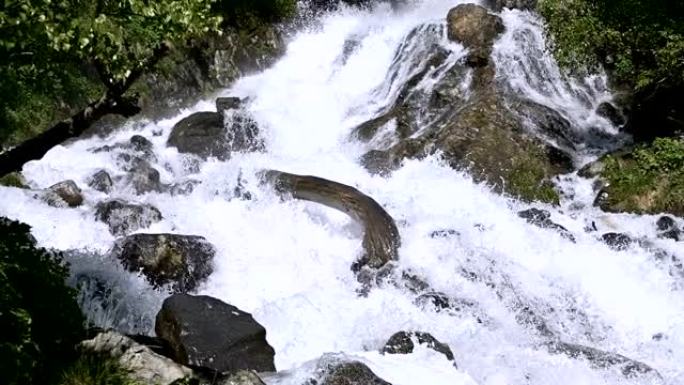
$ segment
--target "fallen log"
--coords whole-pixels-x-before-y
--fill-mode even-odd
[[[353,187],[318,177],[292,174],[274,170],[268,170],[261,173],[262,180],[272,185],[277,192],[284,195],[289,195],[296,199],[314,202],[344,212],[363,226],[364,230],[363,244],[364,254],[359,261],[352,266],[353,271],[358,271],[365,266],[375,269],[379,268],[391,261],[398,259],[398,249],[400,245],[400,235],[394,220],[375,200]]]

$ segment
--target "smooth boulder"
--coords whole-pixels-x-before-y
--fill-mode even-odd
[[[108,200],[110,201],[101,202],[96,205],[96,210],[95,215],[96,219],[105,223],[109,226],[110,232],[114,235],[125,235],[132,232],[149,227],[152,224],[161,221],[162,215],[160,211],[152,205],[146,204],[138,204],[128,203],[120,199]]]
[[[505,29],[502,19],[498,16],[489,13],[486,8],[475,4],[462,4],[450,10],[447,16],[447,34],[449,39],[462,44],[470,50],[466,60],[471,67],[483,67],[488,63],[494,41]]]
[[[213,272],[212,261],[215,255],[215,249],[204,237],[189,235],[165,234],[133,234],[119,240],[113,249],[112,254],[119,259],[128,271],[142,273],[152,285],[158,288],[168,284],[174,292],[187,292],[193,290]]]
[[[173,128],[167,142],[167,146],[176,147],[180,153],[188,153],[197,155],[204,158],[211,157],[215,157],[221,159],[227,159],[229,156],[229,152],[225,142],[226,128],[225,130],[223,114],[218,112],[204,111],[195,113],[179,121]]]
[[[324,356],[319,362],[316,375],[317,378],[309,380],[305,385],[393,385],[378,376],[366,365],[357,361],[345,361],[332,357]]]
[[[156,318],[155,329],[156,335],[167,341],[171,347],[176,361],[186,365],[212,370],[220,373],[241,370],[253,370],[261,372],[270,372],[275,371],[274,358],[275,352],[266,340],[266,329],[254,320],[250,314],[214,298],[207,296],[193,296],[185,294],[175,294],[165,300]]]
[[[130,164],[126,168],[128,169],[128,173],[124,179],[124,183],[130,187],[134,192],[135,194],[140,195],[151,192],[161,192],[163,188],[159,171],[153,167],[148,161],[141,158],[133,157],[128,163]]]

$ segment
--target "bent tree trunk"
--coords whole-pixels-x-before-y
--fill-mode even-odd
[[[35,137],[27,140],[15,147],[0,154],[0,177],[12,172],[19,171],[26,162],[42,158],[51,148],[71,138],[79,136],[94,123],[107,114],[117,114],[128,118],[140,112],[137,94],[129,97],[124,95],[134,83],[147,71],[151,69],[168,53],[170,46],[167,42],[160,42],[149,57],[132,70],[125,79],[114,81],[112,76],[108,74],[103,64],[95,60],[94,64],[102,82],[107,90],[100,99],[91,103],[85,108],[69,118],[62,121]]]
[[[37,136],[27,140],[15,147],[0,154],[0,176],[20,170],[26,162],[42,158],[51,148],[70,138],[80,135],[95,122],[107,114],[118,114],[129,118],[141,110],[132,99],[115,99],[105,95],[99,100],[90,104],[70,118],[62,121]]]
[[[270,184],[281,194],[290,194],[293,198],[315,202],[342,211],[360,223],[364,229],[364,235],[363,242],[364,254],[359,262],[355,266],[354,270],[357,271],[364,266],[372,268],[380,268],[388,262],[398,259],[398,249],[400,245],[400,239],[399,232],[393,218],[385,211],[383,207],[370,197],[350,186],[313,176],[298,175],[272,170],[263,171],[261,176],[264,181]]]

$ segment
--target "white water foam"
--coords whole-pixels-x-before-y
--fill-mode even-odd
[[[250,97],[249,110],[255,115],[267,143],[266,153],[236,154],[227,162],[209,160],[196,172],[185,167],[187,159],[164,145],[174,123],[195,111],[214,110],[212,101],[201,102],[171,119],[145,124],[127,124],[107,138],[93,138],[54,148],[42,160],[28,163],[23,173],[35,189],[69,178],[84,188],[85,204],[77,209],[53,209],[34,197],[31,191],[0,187],[0,214],[29,223],[41,246],[81,251],[71,259],[75,272],[99,275],[117,282],[123,302],[135,300],[136,320],[120,319],[119,311],[91,309],[97,322],[131,331],[148,331],[164,295],[153,291],[139,278],[123,272],[105,255],[115,240],[104,224],[94,220],[94,205],[107,197],[87,187],[87,178],[101,168],[115,176],[124,174],[112,152],[92,153],[92,149],[140,134],[154,142],[157,168],[166,184],[191,179],[202,181],[188,197],[153,192],[139,197],[120,185],[110,196],[155,205],[165,218],[142,232],[168,232],[204,235],[217,249],[214,273],[199,292],[215,296],[250,313],[266,327],[280,373],[266,378],[268,384],[302,384],[316,365],[312,362],[325,353],[342,353],[366,363],[379,375],[395,385],[439,384],[666,384],[684,384],[684,299],[680,277],[668,274],[673,267],[637,245],[618,253],[599,241],[598,235],[610,231],[629,232],[632,236],[655,239],[654,216],[606,215],[591,206],[588,182],[571,175],[563,179],[564,190],[574,192],[559,208],[542,207],[552,212],[552,219],[575,233],[575,244],[551,230],[530,226],[515,213],[529,206],[493,193],[433,158],[408,162],[388,178],[369,175],[357,161],[365,146],[348,140],[351,126],[369,117],[385,101],[371,98],[385,79],[396,49],[408,32],[422,23],[443,21],[449,8],[462,1],[424,0],[394,15],[387,6],[368,11],[346,9],[322,17],[318,28],[295,34],[284,57],[271,69],[243,79],[220,94]],[[402,239],[398,267],[424,278],[432,288],[466,304],[453,313],[414,305],[415,294],[390,285],[372,290],[367,297],[357,295],[358,284],[349,267],[361,253],[360,230],[344,214],[311,203],[282,200],[259,185],[254,173],[265,168],[315,175],[355,186],[380,202],[397,221]],[[550,354],[533,326],[517,321],[521,304],[540,314],[560,339],[622,354],[656,368],[664,379],[642,376],[626,378],[616,370],[592,368],[588,361]],[[440,355],[421,349],[409,356],[380,355],[378,351],[392,334],[400,330],[423,330],[451,346],[459,369],[455,369]],[[589,100],[587,104],[568,94],[551,67],[551,75],[531,85],[515,81],[526,93],[545,88],[556,91],[538,95],[539,100],[579,120],[572,111],[587,111],[606,96],[576,83]],[[509,30],[523,25],[541,36],[540,27],[524,12],[504,12],[504,20]],[[232,198],[239,174],[254,196],[251,201]],[[654,239],[655,246],[684,257],[683,243]],[[359,39],[359,45],[343,64],[339,59],[348,38]],[[455,230],[451,238],[430,237],[433,230]],[[593,221],[600,231],[587,233],[583,229]],[[503,36],[498,45],[505,44],[520,44]],[[539,65],[556,66],[544,59]]]

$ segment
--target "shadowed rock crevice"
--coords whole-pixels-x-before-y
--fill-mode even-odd
[[[318,177],[292,174],[274,170],[268,170],[261,173],[261,179],[274,187],[277,192],[289,195],[296,199],[314,202],[344,212],[363,226],[364,230],[363,244],[364,254],[358,262],[352,267],[354,271],[358,271],[365,266],[376,269],[391,261],[398,259],[398,251],[400,244],[400,235],[394,220],[379,203],[367,195],[353,187]]]

